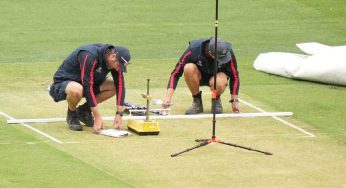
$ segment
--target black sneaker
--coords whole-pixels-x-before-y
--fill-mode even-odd
[[[78,115],[79,120],[84,123],[87,127],[93,127],[94,123],[94,118],[91,112],[91,110],[87,104],[87,103],[84,104],[79,106],[76,111]]]
[[[78,116],[76,111],[72,111],[69,109],[68,108],[66,120],[68,125],[69,129],[76,131],[82,131],[82,127],[79,121]]]

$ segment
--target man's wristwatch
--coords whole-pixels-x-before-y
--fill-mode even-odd
[[[121,112],[117,111],[116,114],[117,115],[123,116],[123,112]]]
[[[238,104],[239,100],[237,99],[232,99],[228,102],[232,103],[237,102]]]

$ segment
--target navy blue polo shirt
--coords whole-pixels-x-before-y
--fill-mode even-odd
[[[56,72],[54,76],[54,83],[58,83],[64,81],[74,81],[80,83],[83,87],[84,95],[89,105],[89,107],[93,107],[97,105],[96,96],[94,92],[94,87],[99,87],[106,78],[110,71],[113,78],[116,91],[117,100],[116,104],[122,106],[123,106],[125,97],[125,86],[123,73],[121,71],[109,70],[106,64],[105,53],[106,49],[115,47],[113,45],[107,44],[91,44],[89,45],[81,46],[70,54],[64,61],[61,65]]]

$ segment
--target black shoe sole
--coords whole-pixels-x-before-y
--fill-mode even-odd
[[[74,129],[69,126],[68,128],[71,130],[76,131],[82,131],[84,129],[81,127],[77,129]]]

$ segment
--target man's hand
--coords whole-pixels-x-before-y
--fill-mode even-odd
[[[164,109],[169,108],[171,105],[171,101],[174,91],[174,89],[173,88],[169,88],[167,91],[166,99],[163,101],[162,106]]]
[[[238,99],[233,99],[231,100],[230,101],[230,102],[232,106],[232,111],[235,113],[239,113],[240,111],[239,102],[238,104]]]
[[[239,103],[238,102],[234,102],[233,104],[232,102],[232,109],[234,113],[239,113],[240,112]]]
[[[122,126],[122,115],[118,114],[117,113],[114,119],[114,124],[113,125],[115,129],[120,130]]]
[[[170,107],[171,105],[171,101],[169,100],[164,100],[162,103],[162,107],[165,109]]]
[[[103,129],[103,121],[101,116],[95,116],[94,119],[94,125],[93,127],[95,132],[98,133],[102,130],[100,129]]]
[[[103,129],[103,123],[102,116],[97,106],[93,107],[91,109],[93,113],[94,117],[94,125],[93,127],[95,132],[98,133],[102,130],[100,129]]]

